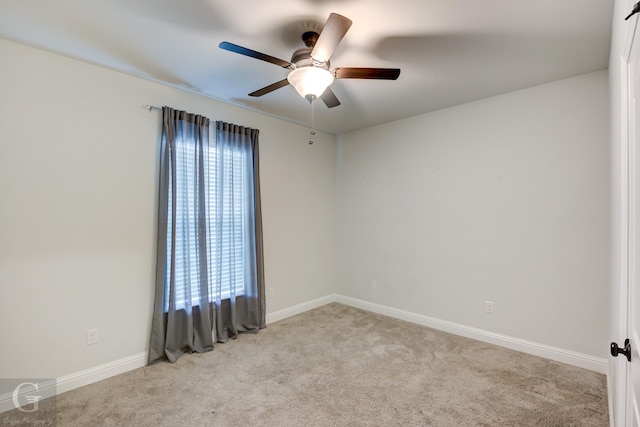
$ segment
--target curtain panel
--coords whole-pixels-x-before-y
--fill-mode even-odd
[[[254,333],[266,326],[265,313],[262,226],[260,202],[258,130],[222,122],[212,122],[206,117],[164,107],[160,156],[157,254],[155,296],[148,363],[166,359],[174,363],[183,353],[212,351],[215,342],[225,342],[241,333]]]

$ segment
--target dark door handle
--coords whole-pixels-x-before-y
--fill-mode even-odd
[[[632,16],[637,13],[640,12],[640,2],[639,2],[634,5],[634,6],[631,13],[624,19],[627,20]]]
[[[625,344],[624,348],[620,348],[617,343],[613,342],[612,342],[610,347],[611,355],[615,357],[616,357],[620,354],[624,354],[629,362],[631,361],[631,349],[630,340],[627,338],[624,343]]]

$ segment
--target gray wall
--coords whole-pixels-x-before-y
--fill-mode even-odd
[[[30,377],[57,378],[147,351],[155,269],[155,245],[158,143],[162,112],[144,110],[144,104],[166,105],[222,120],[260,129],[266,286],[273,291],[267,306],[269,313],[334,293],[334,214],[336,137],[318,132],[314,146],[307,145],[308,129],[196,95],[6,41],[0,40],[0,228],[0,316],[2,351],[0,355],[0,377]],[[100,343],[89,346],[84,343],[86,329],[99,328]]]
[[[602,358],[607,354],[609,173],[607,71],[602,71],[527,89],[343,135],[339,143],[337,213],[337,270],[339,291],[348,296],[452,322]],[[494,302],[494,314],[485,314],[486,300]],[[371,281],[377,280],[377,290],[372,290]]]

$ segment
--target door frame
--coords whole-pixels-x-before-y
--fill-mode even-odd
[[[640,100],[634,98],[638,93],[640,84],[637,66],[633,74],[630,65],[631,55],[640,56],[640,34],[638,34],[638,21],[636,17],[628,26],[624,52],[626,78],[623,83],[625,87],[624,94],[626,113],[626,124],[623,135],[626,141],[626,152],[628,157],[627,186],[627,234],[628,238],[627,255],[627,290],[626,294],[627,302],[627,326],[626,337],[632,340],[631,355],[633,360],[638,357],[638,346],[637,325],[633,324],[638,322],[634,318],[637,311],[638,274],[640,270],[640,262],[638,261],[640,242],[638,238],[638,217],[640,213],[640,185],[638,181],[640,169],[640,163],[638,158],[640,135],[640,125],[637,121],[638,110]],[[632,426],[640,423],[637,405],[638,396],[633,394],[632,389],[638,389],[633,383],[637,383],[636,372],[638,362],[634,361],[632,365],[624,362],[626,391],[625,405],[626,425]]]
[[[612,339],[620,343],[630,336],[629,324],[631,308],[630,288],[631,268],[639,269],[640,265],[632,265],[631,254],[631,245],[638,247],[638,242],[632,242],[630,215],[632,194],[639,194],[640,186],[633,183],[632,176],[638,176],[640,165],[635,164],[635,158],[631,156],[633,143],[630,128],[631,100],[630,85],[629,60],[637,27],[638,18],[634,17],[629,21],[624,21],[623,40],[617,52],[612,52],[612,61],[618,60],[618,64],[610,64],[610,72],[614,65],[619,71],[620,96],[619,101],[619,117],[612,113],[611,130],[619,129],[619,134],[612,133],[612,229],[612,254],[611,258],[612,298],[610,305],[610,312]],[[610,358],[608,380],[610,420],[610,426],[621,426],[632,425],[634,409],[630,401],[629,366],[625,357]],[[621,14],[631,10],[635,0],[619,1],[620,8],[613,11],[614,29]],[[617,89],[612,84],[611,89]]]

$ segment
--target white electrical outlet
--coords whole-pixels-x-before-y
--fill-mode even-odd
[[[96,328],[92,329],[88,329],[86,332],[86,344],[88,345],[97,344],[99,341],[99,337],[98,330],[99,329]]]
[[[489,314],[493,314],[494,312],[494,302],[490,301],[485,301],[485,312]]]
[[[371,289],[373,290],[377,290],[378,284],[377,280],[371,280]]]
[[[275,296],[275,292],[273,287],[270,287],[269,290],[269,296],[270,298],[274,298]]]

